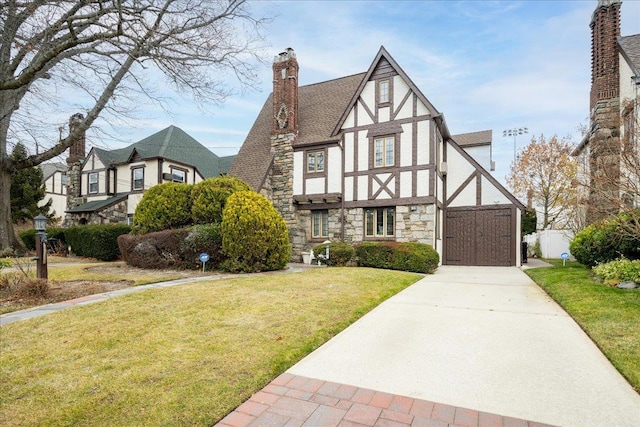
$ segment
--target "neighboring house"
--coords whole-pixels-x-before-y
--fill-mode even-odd
[[[638,189],[639,167],[638,158],[640,147],[638,142],[637,129],[639,125],[640,45],[640,34],[620,38],[620,12],[621,0],[599,0],[590,23],[592,38],[592,71],[590,101],[590,126],[589,131],[572,154],[577,158],[579,166],[578,181],[587,184],[582,193],[582,210],[588,224],[617,212],[621,209],[640,205],[638,198]],[[627,191],[635,187],[636,191]]]
[[[146,190],[155,185],[166,182],[179,182],[194,184],[207,178],[216,177],[226,173],[235,156],[219,157],[175,125],[169,127],[125,148],[110,150],[106,150],[94,147],[84,157],[84,147],[72,146],[70,150],[68,200],[65,222],[65,226],[84,224],[119,223],[130,223],[136,208]],[[77,144],[84,145],[84,139]]]
[[[45,196],[38,204],[38,206],[43,206],[51,200],[52,202],[49,212],[56,215],[52,217],[60,222],[64,217],[67,204],[67,166],[63,163],[58,162],[56,163],[46,163],[39,165],[43,173],[43,183],[45,186]]]
[[[229,174],[240,177],[271,200],[288,224],[294,258],[300,259],[301,253],[326,240],[354,243],[366,241],[415,241],[429,244],[438,251],[444,264],[471,265],[518,265],[520,261],[520,215],[524,206],[500,184],[480,164],[490,165],[490,131],[452,137],[442,114],[433,106],[385,49],[381,47],[368,70],[363,73],[305,86],[298,86],[298,62],[291,48],[276,57],[273,66],[273,93],[269,96],[231,167]],[[469,152],[456,142],[457,137]]]

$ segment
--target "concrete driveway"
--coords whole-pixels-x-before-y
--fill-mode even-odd
[[[359,387],[522,419],[563,426],[640,426],[640,398],[574,321],[520,270],[514,267],[463,267],[445,266],[384,303],[290,369],[288,374]]]

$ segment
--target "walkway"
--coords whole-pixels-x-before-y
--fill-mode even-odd
[[[572,319],[519,269],[504,267],[459,267],[445,266],[382,304],[304,359],[220,422],[220,426],[266,425],[351,426],[357,425],[508,426],[533,426],[542,423],[565,426],[640,426],[640,398]]]

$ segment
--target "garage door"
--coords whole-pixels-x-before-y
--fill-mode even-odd
[[[515,214],[513,208],[485,209],[473,209],[451,208],[446,212],[445,233],[446,238],[443,263],[449,265],[505,266],[515,265]]]

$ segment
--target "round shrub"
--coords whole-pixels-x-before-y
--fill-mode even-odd
[[[220,223],[222,220],[222,214],[227,200],[230,195],[238,191],[252,191],[248,184],[236,177],[223,176],[216,178],[209,178],[194,185],[192,191],[192,202],[191,215],[194,224],[201,224]]]
[[[142,199],[136,207],[132,228],[132,232],[139,234],[143,234],[149,232],[182,227],[191,224],[191,195],[192,185],[181,183],[164,183],[152,187],[145,192]]]
[[[290,248],[287,224],[270,202],[264,196],[252,191],[240,191],[233,194],[228,198],[223,214],[221,226],[223,254],[228,258],[222,263],[222,268],[234,272],[252,272],[277,270],[285,267],[290,258]]]
[[[320,260],[324,264],[331,266],[344,266],[348,264],[353,257],[354,253],[353,247],[346,243],[338,242],[333,242],[329,243],[325,243],[318,245],[313,248],[313,251],[315,258]],[[329,260],[326,259],[326,251],[327,245],[329,248]]]
[[[600,263],[605,263],[623,257],[629,259],[640,259],[640,241],[629,233],[622,231],[628,229],[632,220],[627,212],[591,224],[576,234],[570,244],[570,251],[577,261],[584,265],[591,267]]]

